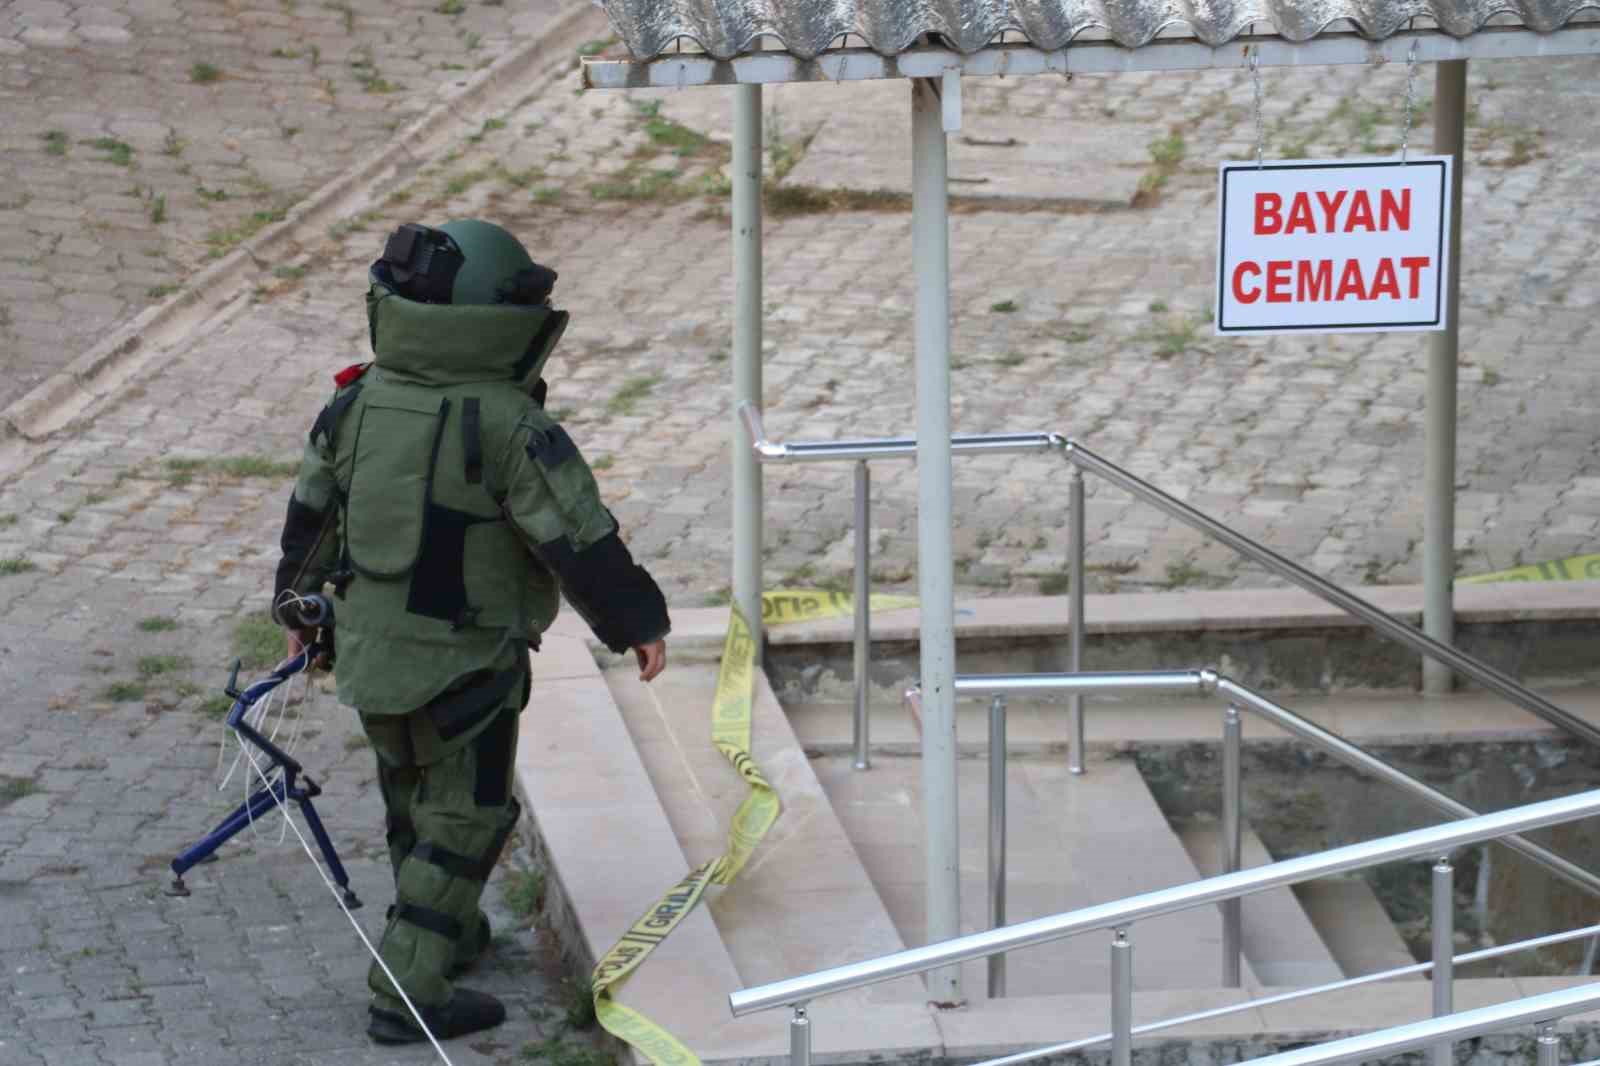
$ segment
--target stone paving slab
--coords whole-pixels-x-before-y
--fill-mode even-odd
[[[1107,93],[1108,79],[1092,79],[1079,86],[1044,78],[1046,93],[1029,90],[1032,78],[970,79],[964,88],[962,129],[949,138],[950,195],[972,201],[1015,199],[1055,202],[1065,206],[1129,206],[1151,161],[1145,143],[1151,134],[1147,123],[1107,117],[1111,104],[1095,110],[1074,99],[1067,109],[1061,105],[1081,87],[1086,93]],[[769,173],[776,169],[788,183],[826,189],[885,190],[909,196],[911,180],[910,89],[902,79],[849,84],[789,84],[764,87],[765,141]],[[713,93],[684,91],[659,94],[662,115],[731,142],[726,104]]]
[[[365,0],[258,0],[228,5],[207,0],[5,0],[0,9],[0,196],[0,227],[26,236],[0,270],[0,409],[49,376],[117,324],[181,291],[196,271],[279,218],[328,180],[385,143],[516,45],[545,31],[571,5],[555,0],[420,0],[386,4]]]

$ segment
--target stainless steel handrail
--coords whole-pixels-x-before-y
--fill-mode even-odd
[[[956,675],[954,689],[957,695],[1007,695],[1019,693],[1051,691],[1085,695],[1164,691],[1201,695],[1214,691],[1221,677],[1211,670],[1188,670],[1184,671],[1094,672],[1040,674]]]
[[[1118,673],[1096,672],[1053,674],[957,675],[954,685],[957,695],[990,695],[1028,693],[1104,694],[1139,691],[1172,691],[1202,694],[1214,693],[1257,714],[1357,770],[1368,773],[1420,799],[1454,819],[1478,817],[1478,812],[1421,782],[1373,754],[1211,669],[1192,670]],[[1600,895],[1600,878],[1562,857],[1517,835],[1501,841],[1560,877],[1591,894]]]
[[[1069,439],[1063,446],[1067,458],[1076,465],[1107,480],[1167,514],[1198,529],[1322,599],[1365,622],[1392,639],[1433,658],[1533,714],[1592,743],[1600,744],[1600,730],[1544,699],[1506,675],[1400,621],[1379,608],[1233,530]]]
[[[1250,710],[1360,772],[1367,773],[1423,801],[1452,818],[1474,818],[1479,813],[1405,773],[1379,757],[1212,670],[1129,673],[1090,672],[1046,674],[958,675],[953,683],[956,695],[991,695],[989,753],[990,857],[987,885],[991,914],[1003,916],[1007,877],[1005,822],[1007,755],[1004,739],[1005,696],[1020,693],[1070,693],[1076,699],[1086,694],[1167,691],[1216,694],[1228,703],[1223,723],[1222,870],[1227,874],[1239,869],[1243,800],[1241,771],[1242,735],[1240,712]],[[1582,890],[1600,897],[1600,877],[1519,835],[1509,835],[1500,841]],[[1243,921],[1238,899],[1222,903],[1222,970],[1224,987],[1240,987],[1242,968]],[[1004,995],[1006,962],[1004,953],[989,957],[989,996],[995,999]],[[1599,937],[1592,941],[1581,972],[1590,973]],[[905,694],[919,718],[920,692],[915,687]],[[1435,886],[1454,875],[1450,868],[1434,869]],[[1004,925],[1003,918],[991,918],[990,929]],[[1441,1002],[1439,1013],[1448,1013],[1448,1005]]]
[[[814,998],[984,957],[996,952],[1017,950],[1095,930],[1120,929],[1135,922],[1304,881],[1397,860],[1443,854],[1458,847],[1554,825],[1600,813],[1600,789],[1438,826],[1424,828],[1242,871],[978,933],[732,993],[728,1002],[735,1017],[776,1007],[804,1005]]]
[[[1219,678],[1216,687],[1218,693],[1232,700],[1357,770],[1368,773],[1418,798],[1453,818],[1475,817],[1478,812],[1396,768],[1381,758],[1229,679]],[[1500,842],[1529,858],[1564,880],[1592,894],[1600,895],[1600,877],[1556,854],[1519,836],[1509,836]]]
[[[908,439],[882,439],[786,444],[767,440],[759,408],[746,402],[737,409],[760,463],[793,463],[847,461],[855,462],[854,539],[854,624],[853,643],[854,687],[853,744],[855,770],[869,770],[870,656],[870,518],[871,512],[869,460],[915,459],[915,441]],[[1052,433],[953,435],[952,448],[956,454],[1001,454],[1060,449],[1066,438]],[[1072,601],[1075,619],[1082,618],[1082,551],[1074,553],[1075,590]],[[1071,662],[1074,668],[1081,667],[1083,628],[1073,623],[1069,637]],[[1078,524],[1074,543],[1081,543],[1082,491],[1081,475],[1075,473],[1072,490]],[[1081,697],[1073,697],[1074,735],[1081,741]],[[1081,772],[1081,743],[1074,743],[1069,759],[1073,773]]]
[[[1328,1066],[1359,1062],[1534,1023],[1552,1030],[1554,1020],[1600,1007],[1600,982],[1398,1026],[1250,1060],[1248,1066]],[[1547,1060],[1541,1047],[1540,1064]]]
[[[1429,961],[1304,988],[1162,1019],[1132,1027],[1131,1035],[1138,1036],[1328,993],[1430,972],[1435,964]],[[1600,935],[1600,925],[1595,925],[1456,955],[1452,959],[1452,966],[1460,966]],[[1114,1034],[1107,1032],[1093,1036],[981,1061],[972,1066],[1019,1066],[1023,1063],[1082,1050],[1110,1042]]]
[[[752,405],[747,403],[740,406],[738,412],[750,436],[753,449],[763,462],[789,463],[887,459],[914,459],[917,454],[915,438],[884,438],[802,443],[780,443],[766,439],[761,413]],[[1052,450],[1064,446],[1068,439],[1057,433],[1011,433],[1007,434],[960,434],[952,436],[952,451],[959,453],[979,453],[1002,454]]]
[[[1560,708],[1503,673],[1401,621],[1376,606],[1243,535],[1096,454],[1081,443],[1060,433],[958,435],[952,438],[954,451],[1003,453],[1057,448],[1076,469],[1097,475],[1170,516],[1197,529],[1416,652],[1431,657],[1519,707],[1572,734],[1600,746],[1600,729]],[[892,438],[816,443],[775,443],[766,439],[760,411],[746,403],[739,410],[759,458],[772,462],[834,461],[843,459],[914,458],[915,438]],[[1081,628],[1081,614],[1072,618],[1075,635]],[[1074,563],[1081,548],[1081,537],[1074,542]],[[1081,731],[1076,734],[1075,752],[1081,745]],[[1081,720],[1080,708],[1075,705],[1075,716]],[[1076,584],[1081,595],[1081,573]]]

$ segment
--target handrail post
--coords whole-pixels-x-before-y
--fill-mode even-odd
[[[1222,873],[1233,873],[1240,869],[1242,858],[1242,720],[1239,708],[1230,701],[1224,713],[1223,746],[1222,843]],[[1236,897],[1221,903],[1223,929],[1222,942],[1222,982],[1224,987],[1237,988],[1241,986],[1242,927],[1242,899]]]
[[[1073,464],[1070,475],[1070,495],[1069,644],[1069,669],[1074,673],[1081,672],[1083,667],[1085,596],[1085,533],[1086,529],[1084,476],[1082,470]],[[1069,753],[1069,772],[1078,776],[1085,772],[1085,738],[1084,699],[1081,693],[1073,693],[1070,698],[1070,719],[1072,738]]]
[[[737,408],[748,403],[759,416],[762,400],[762,88],[759,84],[734,86],[734,149],[728,172],[732,180],[733,256],[735,312],[732,354],[733,397],[736,413],[733,421],[732,492],[733,562],[731,580],[732,599],[750,627],[757,666],[763,657],[762,578],[763,548],[763,472]]]
[[[989,713],[989,815],[988,840],[989,880],[989,928],[994,929],[1004,926],[1006,909],[1007,825],[1006,817],[1007,781],[1006,699],[1002,693],[992,698]],[[1003,951],[988,956],[988,996],[992,999],[1005,997],[1006,957]]]
[[[912,257],[916,279],[914,320],[918,555],[918,593],[920,601],[920,675],[924,712],[922,742],[922,800],[924,813],[925,943],[935,943],[960,936],[961,928],[957,740],[954,705],[955,645],[954,600],[949,273],[948,150],[938,78],[912,78]],[[927,975],[929,999],[945,1003],[963,1002],[960,968],[953,966]]]
[[[1132,1066],[1132,994],[1133,990],[1132,947],[1125,928],[1115,928],[1111,952],[1111,1029],[1112,1033],[1111,1066]]]
[[[1447,854],[1439,858],[1432,868],[1432,985],[1433,1017],[1443,1017],[1453,1012],[1454,929],[1453,866]],[[1453,1042],[1447,1041],[1432,1047],[1430,1057],[1432,1066],[1453,1066]]]
[[[1537,1066],[1560,1066],[1560,1042],[1557,1032],[1557,1023],[1553,1020],[1539,1023],[1537,1042]]]
[[[1429,334],[1426,381],[1425,480],[1423,551],[1424,615],[1423,632],[1444,646],[1454,641],[1455,513],[1455,485],[1457,448],[1459,335],[1463,179],[1466,160],[1464,146],[1467,97],[1467,60],[1455,60],[1436,63],[1433,113],[1435,154],[1453,156],[1450,195],[1450,268],[1442,280],[1444,328]],[[1435,695],[1450,692],[1454,682],[1449,666],[1424,655],[1422,666],[1424,692]]]
[[[790,1024],[790,1045],[791,1049],[790,1066],[810,1066],[812,1049],[811,1044],[811,1026],[805,1005],[796,1005]]]
[[[855,675],[854,744],[854,768],[861,771],[870,768],[869,744],[870,636],[870,475],[867,460],[860,460],[856,462],[855,477],[854,667]]]

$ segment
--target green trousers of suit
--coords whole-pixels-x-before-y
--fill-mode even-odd
[[[451,973],[474,960],[486,947],[490,929],[479,908],[483,887],[521,813],[513,794],[513,768],[520,710],[529,695],[524,674],[507,692],[504,685],[476,678],[425,707],[405,715],[361,715],[362,724],[377,754],[378,778],[386,810],[386,835],[397,893],[378,952],[412,1001],[419,1006],[442,1006],[452,997]],[[405,1010],[388,976],[375,962],[369,970],[369,984],[378,1006]],[[475,713],[461,713],[462,703],[478,705]]]

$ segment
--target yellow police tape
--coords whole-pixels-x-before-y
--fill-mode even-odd
[[[710,885],[731,885],[780,814],[781,802],[750,754],[751,714],[753,701],[755,645],[749,625],[738,609],[733,607],[724,645],[712,713],[712,742],[751,788],[734,816],[725,853],[696,867],[652,905],[598,962],[590,978],[597,1019],[606,1030],[639,1050],[657,1066],[699,1066],[699,1058],[672,1035],[646,1016],[618,1002],[614,997],[625,980],[697,905]],[[762,617],[768,626],[853,614],[853,597],[824,590],[784,589],[763,594]],[[887,610],[916,605],[913,597],[872,595],[868,603],[873,610]]]
[[[1600,580],[1600,554],[1588,554],[1523,566],[1507,570],[1457,579],[1457,584],[1475,584],[1479,583]]]

